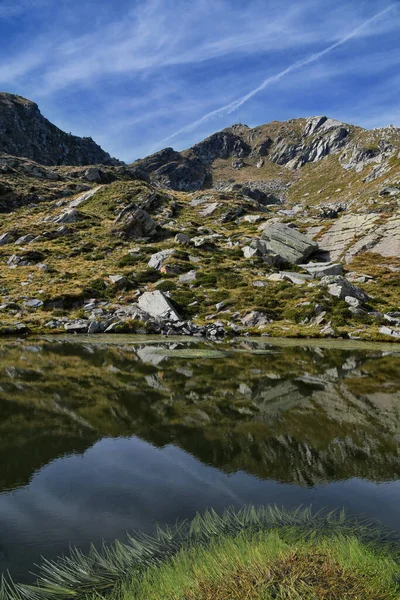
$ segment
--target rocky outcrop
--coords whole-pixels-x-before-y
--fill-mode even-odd
[[[114,165],[121,164],[119,160],[114,159],[90,138],[81,138],[64,132],[51,123],[41,115],[38,105],[20,96],[6,93],[0,93],[0,154],[24,157],[46,165],[88,165],[99,164]]]
[[[212,135],[201,142],[193,146],[188,152],[188,156],[194,156],[202,162],[205,163],[210,163],[219,158],[226,159],[231,157],[242,158],[248,156],[251,151],[251,146],[243,140],[243,138],[228,130],[223,130]]]
[[[206,182],[210,175],[209,170],[206,165],[196,158],[188,158],[170,148],[167,148],[144,159],[134,162],[134,166],[147,175],[155,182],[161,186],[173,189],[185,191],[194,191],[200,189]]]
[[[254,180],[242,183],[218,182],[214,185],[213,189],[223,192],[234,193],[241,194],[257,201],[260,205],[264,206],[277,204],[281,204],[285,198],[285,186],[283,185],[278,186],[275,182]]]
[[[326,252],[331,260],[337,260],[343,257],[345,262],[349,262],[360,253],[367,251],[376,253],[386,257],[395,257],[400,255],[400,219],[397,215],[388,218],[383,222],[378,214],[346,214],[337,219],[327,231],[317,240],[321,250]]]

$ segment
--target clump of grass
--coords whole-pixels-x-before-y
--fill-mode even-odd
[[[175,290],[177,286],[175,282],[171,280],[165,280],[158,284],[157,286],[157,290],[164,292]]]
[[[160,567],[152,567],[141,577],[136,576],[122,587],[119,597],[123,600],[130,598],[141,600],[258,600],[298,600],[302,599],[346,600],[379,600],[397,598],[400,590],[395,580],[399,567],[389,556],[373,551],[354,537],[333,536],[329,539],[313,542],[300,537],[292,542],[276,531],[256,532],[247,531],[233,538],[228,536],[214,541],[207,547],[193,547],[188,550],[181,550],[177,557],[170,559]]]
[[[142,261],[140,256],[141,255],[128,253],[128,254],[124,255],[118,262],[118,266],[122,268],[126,266],[129,266],[134,265]]]
[[[247,598],[254,600],[346,599],[351,600],[393,600],[399,598],[400,551],[398,543],[374,526],[353,518],[346,518],[342,512],[313,514],[310,509],[298,509],[290,513],[273,507],[257,508],[245,507],[237,512],[229,508],[221,517],[213,511],[198,516],[191,522],[181,523],[172,529],[158,530],[153,538],[145,535],[128,538],[128,543],[116,542],[113,547],[104,546],[100,552],[93,547],[87,556],[74,548],[69,556],[43,563],[39,578],[34,586],[18,585],[3,577],[0,588],[0,600],[32,600],[103,597],[104,592],[112,600],[141,600],[231,600]]]

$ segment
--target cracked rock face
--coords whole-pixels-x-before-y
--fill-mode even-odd
[[[318,240],[320,249],[329,253],[330,260],[337,260],[343,258],[347,263],[360,253],[368,251],[376,253],[386,257],[395,257],[400,255],[400,217],[396,215],[387,219],[385,223],[381,223],[378,214],[346,214],[337,219],[333,224]]]

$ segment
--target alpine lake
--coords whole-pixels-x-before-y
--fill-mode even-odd
[[[138,530],[153,533],[157,525],[172,525],[210,507],[219,512],[229,506],[272,504],[287,508],[312,505],[314,510],[344,508],[348,513],[377,519],[385,526],[400,533],[400,344],[381,344],[320,340],[273,340],[269,338],[240,338],[215,344],[199,339],[111,335],[81,336],[0,340],[0,572],[8,571],[16,581],[32,581],[42,558],[55,558],[76,546],[86,551],[92,543],[112,542]]]

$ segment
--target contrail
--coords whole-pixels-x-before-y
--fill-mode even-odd
[[[287,75],[311,63],[316,61],[353,38],[364,28],[390,11],[397,5],[393,4],[362,23],[347,35],[318,53],[315,53],[304,59],[296,62],[278,73],[265,79],[260,85],[241,97],[224,106],[209,112],[200,118],[176,131],[159,142],[158,147],[163,144],[183,133],[191,131],[200,125],[210,120],[215,117],[230,114],[236,110],[261,91],[271,84],[281,79]]]

